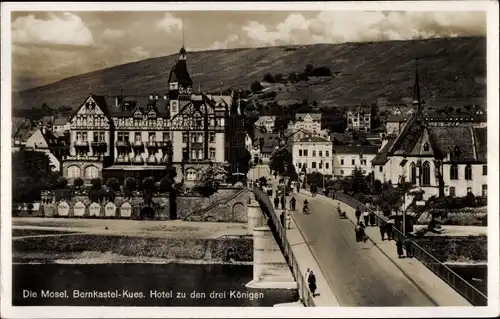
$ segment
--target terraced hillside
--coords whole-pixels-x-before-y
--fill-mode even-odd
[[[294,95],[292,99],[308,98],[324,105],[356,104],[362,101],[374,101],[381,96],[393,100],[411,96],[415,56],[423,56],[419,63],[422,83],[422,94],[427,101],[449,99],[462,100],[483,98],[486,94],[486,40],[482,37],[463,37],[410,41],[398,41],[359,43],[329,44],[208,51],[188,53],[188,67],[197,88],[200,83],[202,91],[239,86],[247,89],[253,81],[262,79],[265,73],[290,73],[303,71],[306,64],[329,67],[334,75],[325,81],[297,84],[302,88],[289,93]],[[39,107],[44,102],[53,107],[67,105],[76,108],[87,95],[91,86],[93,94],[117,95],[122,85],[126,95],[145,96],[152,92],[164,93],[169,71],[176,58],[176,54],[117,66],[64,79],[55,83],[19,92],[13,93],[13,108]]]

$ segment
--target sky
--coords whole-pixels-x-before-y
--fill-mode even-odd
[[[486,17],[484,12],[463,11],[459,12],[438,11],[434,12],[396,11],[174,11],[156,11],[145,12],[113,11],[102,12],[92,11],[66,12],[62,11],[42,12],[11,12],[12,63],[12,84],[15,91],[46,84],[71,76],[117,65],[149,58],[169,55],[178,52],[183,43],[188,51],[283,45],[420,39],[424,38],[486,35]]]

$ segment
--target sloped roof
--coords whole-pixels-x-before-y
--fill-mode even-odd
[[[481,161],[482,162],[486,162],[487,160],[487,128],[473,128],[474,137],[475,137],[476,152],[477,160]]]
[[[390,138],[384,147],[380,150],[376,156],[372,161],[372,164],[375,165],[384,165],[387,163],[388,159],[388,154],[389,150],[392,146],[395,140],[395,138]]]
[[[366,154],[377,154],[378,148],[379,147],[373,146],[351,145],[337,145],[332,147],[335,153],[340,154],[361,154],[359,153]]]
[[[397,122],[399,123],[407,121],[409,118],[409,116],[405,115],[393,115],[388,117],[386,122]]]
[[[68,123],[70,119],[67,117],[59,117],[61,118],[56,118],[54,121],[53,125],[64,125]]]
[[[297,143],[310,142],[326,143],[330,143],[332,142],[324,138],[316,136],[305,136],[297,141]]]
[[[454,127],[430,127],[429,131],[438,148],[444,156],[449,150],[450,154],[450,158],[452,162],[463,162],[486,161],[486,128],[481,129],[477,129],[467,126],[458,126]]]
[[[187,87],[188,86],[192,86],[193,82],[191,78],[187,69],[187,65],[185,60],[178,60],[174,65],[171,70],[169,76],[168,82],[177,82],[182,85]]]
[[[308,115],[310,115],[313,120],[317,121],[321,121],[322,115],[321,113],[296,113],[295,118],[296,121],[300,121],[304,120],[304,118]]]
[[[14,131],[13,138],[16,140],[20,140],[21,142],[25,142],[35,133],[38,128],[39,130],[39,125],[34,121],[24,121],[23,123],[19,125],[15,132]]]

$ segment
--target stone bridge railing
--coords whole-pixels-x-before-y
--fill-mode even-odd
[[[286,237],[286,233],[285,229],[279,220],[279,219],[269,198],[262,189],[255,185],[250,186],[250,188],[253,192],[257,201],[259,202],[271,221],[271,228],[275,236],[275,238],[290,268],[298,287],[299,295],[304,305],[307,306],[314,307],[315,306],[313,297],[308,285],[306,278],[304,278],[304,272],[300,270],[297,260]]]
[[[460,276],[429,253],[415,242],[411,241],[412,242],[411,246],[413,250],[413,255],[428,268],[475,306],[487,306],[488,300],[487,296],[473,286]],[[373,211],[376,216],[378,225],[382,221],[387,222],[388,218],[369,208],[359,201],[341,192],[335,192],[335,199],[341,201],[350,206],[355,207],[360,207],[364,210]],[[408,238],[397,228],[393,226],[393,228],[395,235],[395,240],[399,239],[404,240]]]

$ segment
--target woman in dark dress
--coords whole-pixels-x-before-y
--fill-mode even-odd
[[[403,243],[401,239],[399,237],[396,242],[397,253],[399,258],[402,258],[403,256]]]
[[[309,288],[313,295],[313,297],[315,296],[315,292],[317,288],[316,283],[316,278],[312,270],[311,270],[307,279],[308,280]]]

